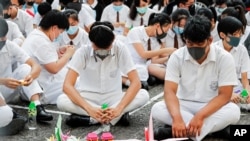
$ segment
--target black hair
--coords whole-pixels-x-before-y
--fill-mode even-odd
[[[52,10],[52,9],[51,5],[47,2],[42,2],[44,3],[39,4],[37,10],[40,15],[43,16],[47,13]]]
[[[241,0],[232,0],[230,1],[232,2],[228,3],[228,7],[233,7],[237,5],[243,6],[242,7],[245,11],[246,7],[245,3]]]
[[[46,2],[47,2],[51,5],[52,4],[54,0],[46,0]]]
[[[19,6],[22,5],[24,5],[26,3],[25,0],[18,0]]]
[[[184,18],[187,19],[190,17],[190,14],[188,10],[187,9],[179,8],[174,11],[173,12],[171,15],[171,21],[174,22],[178,22],[182,19]]]
[[[77,11],[78,14],[81,10],[82,6],[82,4],[78,2],[71,2],[69,3],[65,6],[65,9],[75,9],[73,10]]]
[[[77,21],[79,21],[78,14],[76,10],[72,9],[67,9],[64,11],[62,12],[68,17],[66,18],[71,18]]]
[[[227,3],[227,0],[215,0],[215,4],[217,5],[221,5],[222,4]]]
[[[74,1],[72,0],[59,0],[60,5],[65,6],[69,3]]]
[[[244,29],[245,31],[245,28],[246,30],[247,20],[245,16],[245,12],[243,8],[241,7],[243,6],[237,5],[233,7],[228,7],[222,12],[221,17],[222,19],[222,15],[227,16],[232,16],[236,18],[242,22]],[[244,31],[243,32],[244,34]]]
[[[217,20],[217,15],[215,10],[214,7],[211,7],[207,8],[203,7],[199,9],[196,13],[196,15],[199,15],[207,17],[211,22],[213,18],[214,22],[215,24]]]
[[[112,24],[113,23],[111,23],[107,21],[102,22],[98,21],[96,21],[90,28],[89,34],[89,38],[91,42],[92,42],[99,48],[103,49],[107,49],[112,43],[115,38],[115,36],[113,32],[114,28]]]
[[[140,2],[141,0],[133,0],[133,2],[130,8],[129,17],[130,19],[135,20],[136,17],[138,13],[136,9],[136,7],[139,7],[140,6]],[[147,0],[143,0],[143,1],[147,2]]]
[[[6,21],[6,20],[1,17],[0,20],[0,37],[5,37],[7,35],[8,29],[8,25]]]
[[[239,30],[242,30],[243,33],[243,25],[237,18],[230,16],[228,16],[222,19],[221,20],[218,24],[217,29],[219,35],[220,35],[220,31],[221,32],[227,35],[228,34],[233,34],[235,32]]]
[[[11,4],[11,1],[9,0],[0,0],[0,4],[2,4],[3,8],[3,9],[7,9]]]
[[[68,18],[61,12],[58,10],[54,9],[50,11],[46,14],[45,15],[42,19],[39,25],[42,29],[47,30],[51,27],[56,25],[60,29],[68,29],[69,27],[69,25]]]
[[[171,19],[170,18],[167,14],[163,13],[151,13],[149,17],[148,24],[149,25],[153,25],[157,23],[161,24],[159,25],[162,26],[168,24],[172,23],[171,22]]]
[[[189,18],[184,28],[184,30],[183,34],[184,38],[196,43],[202,42],[211,36],[210,32],[211,28],[211,22],[206,17],[198,15],[196,15],[194,16]]]

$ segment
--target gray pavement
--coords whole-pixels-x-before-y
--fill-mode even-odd
[[[54,120],[50,122],[41,124],[41,123],[37,125],[38,129],[33,131],[26,129],[22,130],[18,135],[10,136],[0,137],[0,141],[44,141],[52,135],[54,131],[59,114],[61,114],[62,118],[62,130],[65,134],[70,131],[70,134],[81,138],[85,137],[88,133],[97,130],[101,125],[96,125],[88,127],[71,128],[67,126],[64,122],[68,113],[60,112],[55,105],[47,105],[45,108],[51,112],[54,116]],[[151,101],[144,106],[144,107],[139,110],[134,111],[130,113],[131,119],[131,124],[129,127],[115,126],[111,126],[111,132],[114,136],[116,140],[131,139],[145,140],[144,135],[144,128],[148,126],[149,116],[152,105],[156,102],[162,100],[163,85],[159,85],[150,87],[149,94],[150,92]],[[20,103],[12,106],[16,111],[22,115],[27,115],[27,107],[28,103]],[[243,112],[239,124],[246,124],[250,125],[250,112]],[[214,137],[208,137],[203,140],[206,141],[225,141],[227,140],[212,138]],[[155,127],[159,125],[159,123],[154,122]]]

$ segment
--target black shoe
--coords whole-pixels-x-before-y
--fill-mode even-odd
[[[88,116],[79,115],[75,114],[71,114],[70,116],[66,118],[66,124],[69,126],[73,127],[88,126],[90,125],[90,117]]]
[[[147,81],[141,81],[141,88],[144,89],[148,90],[149,89]]]
[[[9,124],[4,127],[1,127],[0,130],[0,135],[3,136],[15,135],[19,133],[22,129],[23,130],[27,121],[27,118],[24,117],[18,114],[13,112],[14,116],[13,114],[13,118],[12,120]]]
[[[23,119],[21,120],[25,121],[26,124],[28,122],[28,118],[25,117],[19,114],[15,111],[13,109],[13,119]]]
[[[151,86],[155,85],[157,80],[156,77],[149,75],[149,77],[147,81],[147,83]]]
[[[219,131],[212,133],[212,136],[217,138],[226,139],[230,140],[230,126],[228,126],[223,129]]]
[[[49,121],[53,120],[53,116],[45,111],[44,107],[42,105],[38,105],[37,107],[36,105],[37,113],[36,119],[38,122]]]
[[[166,126],[160,126],[156,129],[154,131],[154,139],[157,140],[163,140],[168,138],[172,138],[172,127],[170,126],[164,125]]]
[[[118,124],[122,125],[123,126],[129,126],[130,124],[130,116],[128,112],[124,114],[123,115],[119,121],[118,120]]]

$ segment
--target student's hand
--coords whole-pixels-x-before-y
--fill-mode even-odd
[[[19,86],[21,86],[21,82],[19,80],[11,78],[7,78],[3,79],[3,85],[4,85],[9,88],[14,89],[15,89]]]
[[[27,75],[24,79],[23,81],[24,81],[23,85],[25,86],[29,86],[33,81],[33,79],[31,75]]]
[[[61,58],[66,51],[66,46],[63,46],[59,48],[58,53],[59,58]]]
[[[247,101],[248,104],[250,104],[250,96],[248,96]]]
[[[236,103],[236,104],[241,102],[241,98],[239,94],[233,93],[231,97],[231,101],[235,103]]]
[[[204,119],[197,115],[195,115],[191,120],[189,123],[189,125],[187,127],[187,132],[189,137],[196,137],[197,135],[199,136],[201,132],[202,124],[203,126]]]
[[[116,22],[113,24],[115,28],[119,27],[120,25],[120,23]]]
[[[115,118],[116,118],[122,114],[122,110],[117,108],[109,108],[105,111],[107,114],[107,120],[109,120],[109,122]]]
[[[75,51],[75,47],[71,45],[70,45],[66,47],[65,56],[66,54],[70,56],[68,57],[72,57]]]
[[[182,119],[174,119],[172,125],[172,133],[173,137],[178,137],[176,138],[183,137],[187,137],[187,129],[185,123]]]
[[[103,113],[103,112],[101,108],[93,107],[91,107],[89,111],[88,109],[88,112],[89,116],[97,120],[98,122],[103,123],[104,123],[103,120],[103,116],[104,118]]]

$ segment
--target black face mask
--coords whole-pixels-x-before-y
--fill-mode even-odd
[[[190,55],[191,55],[193,59],[198,60],[202,58],[204,56],[206,47],[205,48],[203,47],[190,47],[188,48],[187,48]]]
[[[103,49],[99,49],[101,50],[94,50],[94,55],[98,57],[102,60],[103,60],[111,54],[111,51],[109,50]]]
[[[4,15],[4,19],[7,19],[11,17],[9,14],[5,13]]]
[[[196,11],[195,6],[195,4],[192,5],[188,7],[188,8],[190,15],[193,15],[191,16],[195,15]]]
[[[26,5],[33,6],[34,2],[35,1],[31,1],[26,3],[28,4]]]
[[[158,31],[156,29],[156,38],[159,39],[159,40],[164,38],[165,36],[166,38],[167,32],[166,34],[162,28],[161,26],[162,34],[158,34]]]
[[[6,42],[6,40],[4,41],[0,41],[0,49],[1,51],[4,46]]]

